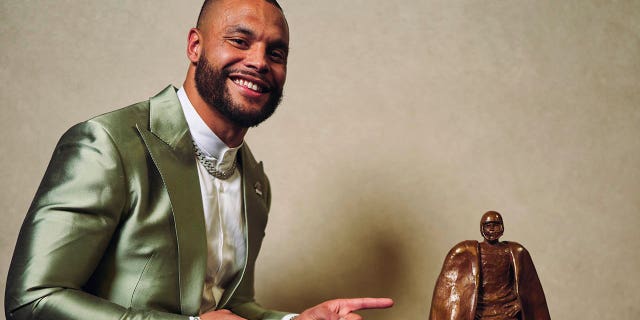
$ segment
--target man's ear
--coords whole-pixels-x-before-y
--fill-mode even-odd
[[[189,32],[188,37],[187,49],[186,51],[188,59],[193,63],[197,63],[199,61],[202,50],[201,41],[201,35],[200,30],[196,28],[192,28]]]

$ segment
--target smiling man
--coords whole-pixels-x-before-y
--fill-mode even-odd
[[[354,320],[361,319],[353,310],[390,307],[393,302],[388,298],[333,299],[306,310],[299,315],[265,309],[255,302],[253,289],[255,262],[263,239],[271,198],[269,183],[260,162],[255,160],[244,140],[248,128],[259,124],[273,114],[281,98],[286,76],[289,35],[287,22],[279,5],[273,0],[213,0],[204,2],[197,24],[188,34],[187,53],[190,63],[183,86],[179,89],[168,87],[151,99],[92,119],[72,127],[60,140],[20,232],[9,273],[5,298],[6,317],[10,319],[179,319],[234,320],[243,319]]]

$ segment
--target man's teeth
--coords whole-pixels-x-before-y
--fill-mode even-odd
[[[252,82],[245,80],[241,79],[238,79],[234,80],[234,82],[242,86],[244,86],[255,91],[262,91],[262,88],[256,84]]]

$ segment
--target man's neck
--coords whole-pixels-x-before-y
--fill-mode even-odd
[[[247,132],[247,128],[240,127],[232,123],[218,112],[216,108],[211,106],[204,101],[197,90],[193,81],[186,80],[183,85],[186,94],[189,100],[198,114],[210,129],[229,147],[237,147],[242,144],[244,137]]]

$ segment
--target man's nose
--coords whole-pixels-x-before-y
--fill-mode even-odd
[[[244,62],[247,67],[254,70],[259,73],[267,73],[269,70],[269,66],[266,55],[266,51],[264,47],[265,46],[257,45],[252,48],[248,50]]]

